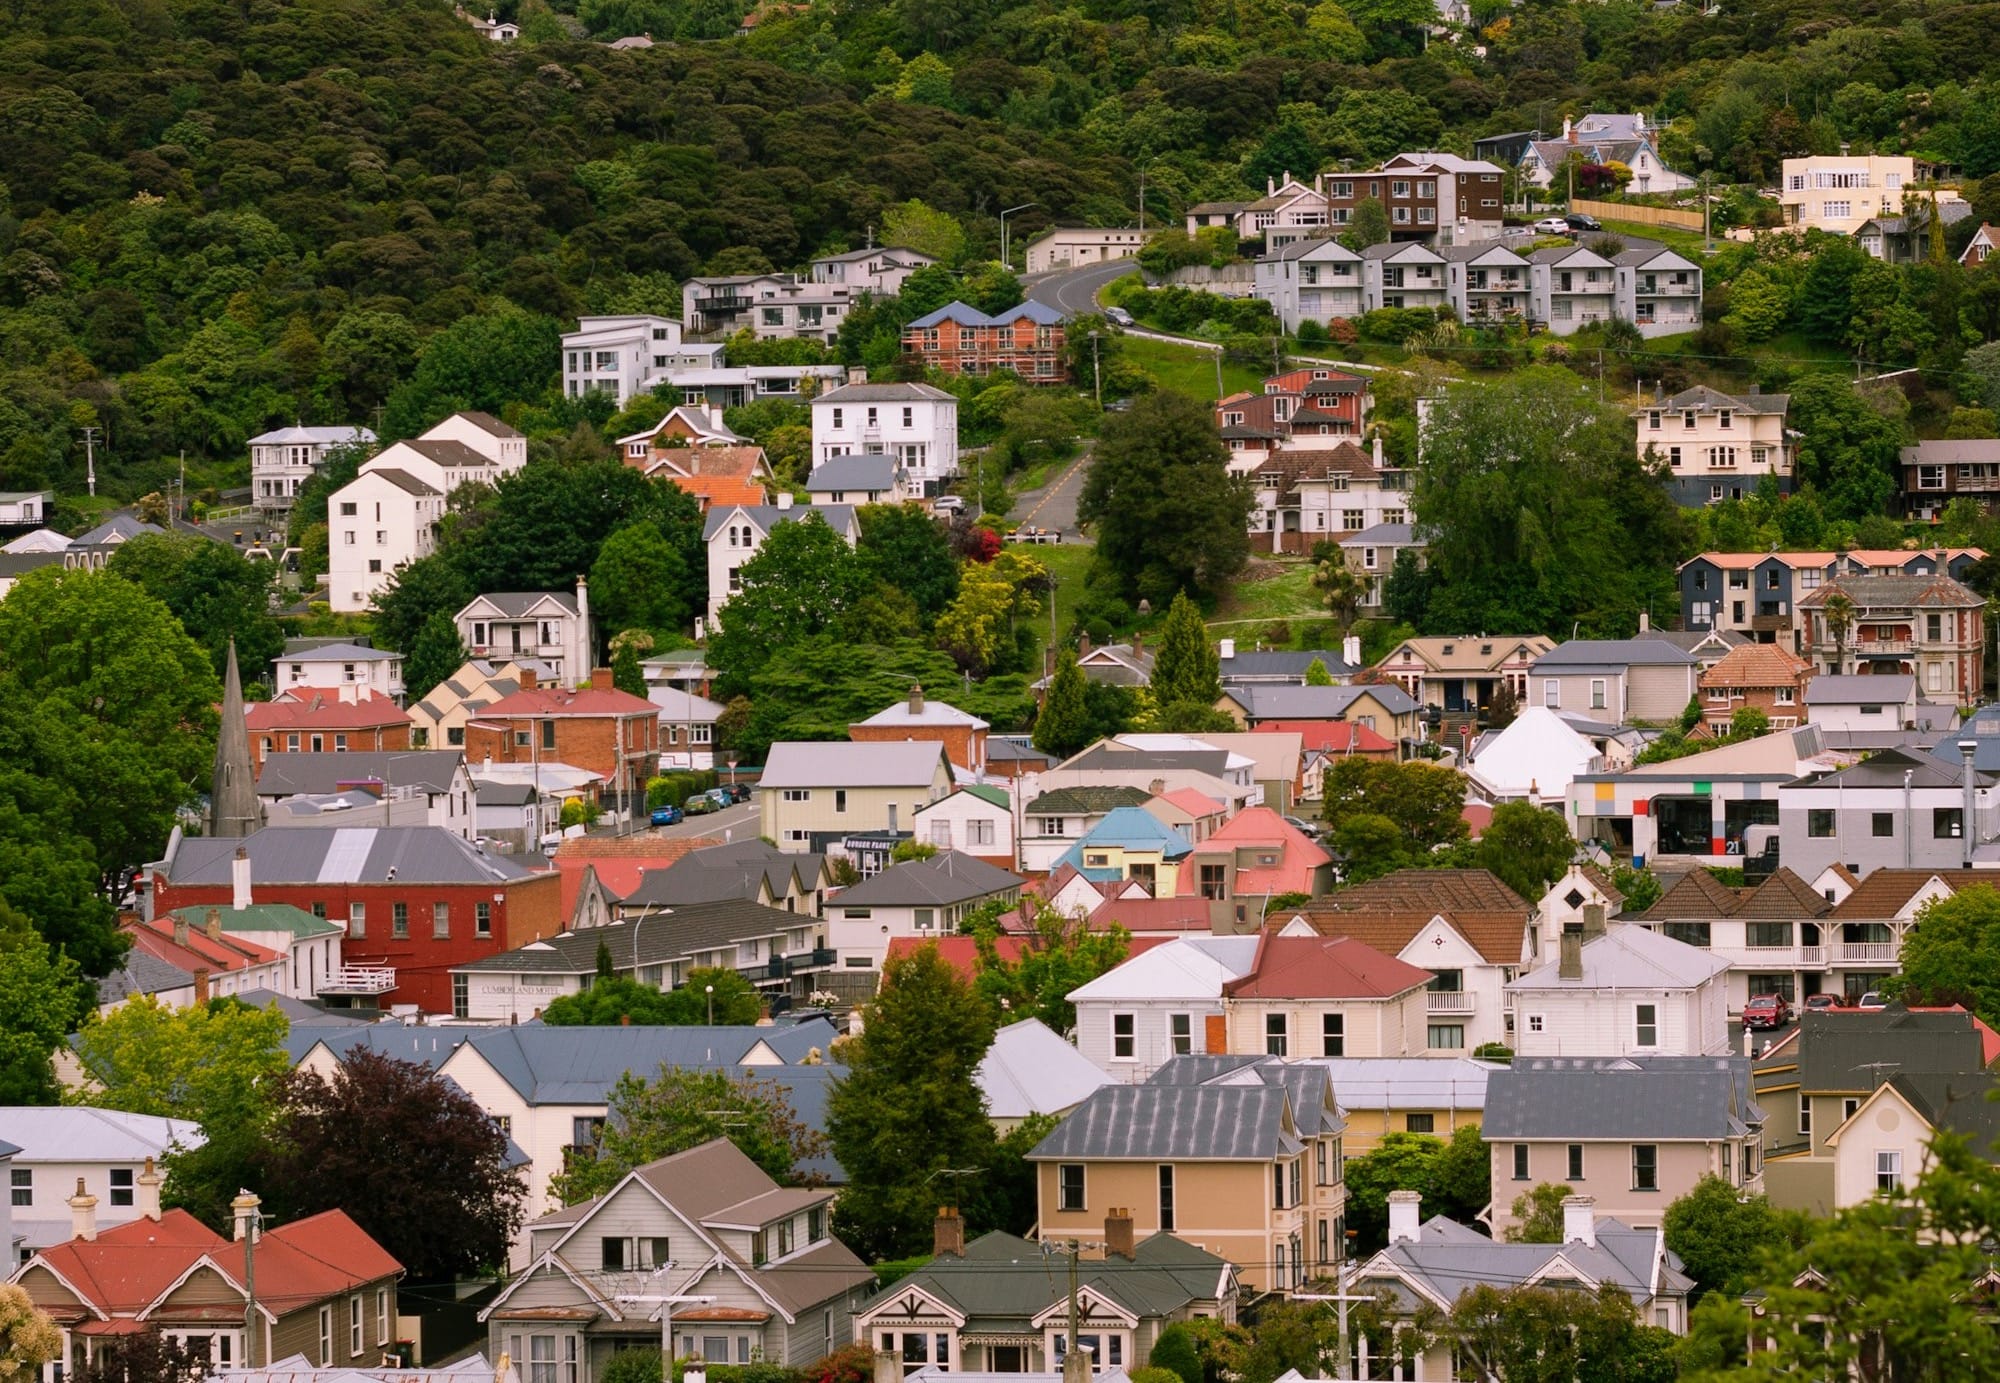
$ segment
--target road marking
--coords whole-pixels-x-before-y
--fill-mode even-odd
[[[1069,480],[1090,459],[1090,452],[1087,448],[1073,465],[1066,470],[1059,479],[1046,490],[1042,498],[1030,513],[1026,515],[1022,521],[1022,527],[1030,524],[1049,503]]]

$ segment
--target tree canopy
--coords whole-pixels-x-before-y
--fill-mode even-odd
[[[624,1024],[693,1026],[710,1024],[723,1025],[753,1025],[763,1014],[763,999],[750,981],[733,968],[698,967],[690,970],[683,985],[666,991],[617,975],[597,977],[587,989],[552,1000],[541,1016],[551,1026],[600,1026]]]

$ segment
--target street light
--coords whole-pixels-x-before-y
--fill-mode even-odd
[[[705,986],[705,992],[707,1000],[707,1018],[708,1026],[714,1026],[713,1017],[713,1001],[714,987],[712,983]]]
[[[1007,218],[1011,214],[1041,205],[1037,202],[1032,202],[1003,210],[1000,214],[1001,238],[1001,263],[1011,270],[1011,263],[1009,259],[1009,246]]]

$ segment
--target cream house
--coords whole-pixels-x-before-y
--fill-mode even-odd
[[[1520,1056],[1724,1055],[1730,1051],[1727,997],[1728,960],[1637,926],[1605,925],[1601,911],[1580,931],[1560,934],[1558,960],[1522,975],[1506,986],[1514,1011],[1514,1051]]]
[[[1811,228],[1847,237],[1871,218],[1900,214],[1905,193],[1916,181],[1915,162],[1909,155],[1843,154],[1784,159],[1780,187],[1782,226],[1797,233]]]
[[[1791,491],[1795,456],[1793,438],[1786,426],[1789,395],[1761,393],[1755,385],[1743,396],[1729,396],[1706,386],[1696,386],[1668,398],[1658,398],[1635,411],[1639,457],[1665,464],[1671,496],[1683,507],[1696,507],[1751,495],[1766,474],[1775,477],[1782,493]]]
[[[1845,1210],[1876,1197],[1903,1198],[1935,1161],[1931,1143],[1941,1130],[1966,1136],[1976,1154],[1992,1160],[2000,1133],[2000,1109],[1994,1102],[1997,1085],[1992,1075],[1982,1072],[1970,1075],[1896,1074],[1869,1094],[1826,1141],[1833,1163],[1833,1208]]]
[[[859,834],[911,832],[920,809],[945,797],[954,785],[944,746],[934,741],[908,741],[899,743],[785,742],[771,744],[760,784],[761,834],[791,853],[816,853],[838,846],[842,838]]]
[[[1412,1056],[1427,1053],[1427,988],[1433,973],[1382,953],[1357,940],[1307,934],[1263,932],[1250,972],[1223,985],[1228,1051],[1281,1057]]]

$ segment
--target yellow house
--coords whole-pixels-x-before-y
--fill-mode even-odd
[[[1186,838],[1141,807],[1120,807],[1110,810],[1101,821],[1056,860],[1050,871],[1054,874],[1067,864],[1093,884],[1132,880],[1143,884],[1154,898],[1168,898],[1180,894],[1180,873],[1193,848]]]
[[[1167,1232],[1230,1261],[1253,1290],[1283,1292],[1334,1274],[1344,1240],[1343,1124],[1330,1081],[1322,1068],[1225,1057],[1183,1057],[1156,1073],[1151,1084],[1100,1088],[1080,1105],[1029,1155],[1036,1168],[1040,1231],[1044,1238],[1098,1239],[1110,1209],[1123,1208],[1138,1236]]]
[[[898,743],[784,742],[771,744],[760,784],[760,833],[787,853],[817,853],[845,836],[913,831],[917,811],[951,793],[953,780],[944,745],[932,740],[911,740]]]
[[[1487,1079],[1490,1072],[1506,1069],[1502,1064],[1457,1057],[1374,1057],[1328,1058],[1315,1063],[1327,1068],[1346,1124],[1342,1142],[1348,1155],[1359,1156],[1375,1150],[1384,1135],[1391,1132],[1429,1134],[1448,1140],[1459,1127],[1479,1128],[1483,1121]]]

